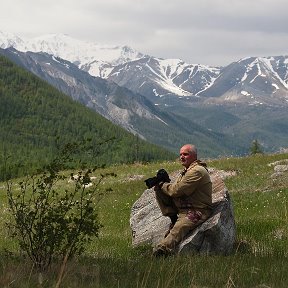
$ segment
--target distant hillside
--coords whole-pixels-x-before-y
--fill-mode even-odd
[[[158,145],[178,154],[179,147],[183,144],[191,141],[199,147],[199,155],[205,155],[205,157],[217,157],[220,155],[229,155],[233,154],[238,155],[245,153],[250,143],[241,138],[236,140],[234,136],[226,135],[220,130],[217,131],[205,128],[201,123],[196,122],[202,119],[205,114],[206,107],[197,118],[193,113],[188,113],[185,117],[181,111],[186,108],[193,109],[195,103],[193,100],[193,107],[190,104],[182,106],[184,99],[175,101],[175,97],[171,96],[169,105],[155,105],[143,95],[135,93],[108,80],[93,76],[79,69],[73,64],[67,61],[45,53],[20,52],[14,49],[10,48],[4,50],[0,48],[0,54],[52,85],[57,89],[68,95],[74,100],[92,109],[113,123],[120,126],[144,139],[149,142]],[[178,115],[174,114],[180,108]],[[141,82],[137,84],[141,87]]]
[[[14,163],[14,175],[21,175],[22,170],[37,168],[54,155],[56,147],[56,139],[63,144],[90,138],[93,146],[94,155],[98,155],[93,161],[97,164],[127,163],[137,161],[148,161],[170,159],[175,158],[175,154],[143,141],[125,130],[113,124],[103,117],[73,100],[37,77],[14,64],[5,57],[0,56],[0,139],[1,143],[0,164],[0,172],[3,171],[4,159],[7,155],[11,155],[10,162]],[[98,144],[102,142],[108,142],[102,146]],[[93,155],[85,156],[91,160]]]

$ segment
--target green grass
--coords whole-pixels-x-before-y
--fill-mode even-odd
[[[144,179],[153,176],[158,169],[163,168],[167,169],[170,173],[182,167],[178,163],[174,162],[112,166],[97,173],[114,172],[119,176],[106,179],[101,188],[112,187],[113,191],[106,193],[99,205],[99,218],[104,226],[101,230],[100,235],[87,248],[84,255],[71,260],[68,264],[62,287],[193,287],[288,287],[288,209],[287,205],[288,191],[288,178],[287,174],[272,180],[273,168],[267,164],[284,159],[288,159],[288,154],[276,154],[274,155],[263,155],[239,158],[221,159],[209,161],[209,166],[224,170],[236,170],[236,175],[225,180],[233,202],[237,231],[237,240],[234,253],[228,256],[214,256],[192,255],[169,257],[165,259],[155,259],[151,257],[151,247],[147,246],[132,248],[131,243],[131,233],[129,222],[131,207],[145,189]],[[39,275],[35,272],[31,263],[18,250],[16,241],[7,234],[4,223],[9,216],[7,211],[4,184],[0,183],[1,218],[0,227],[0,287],[39,287]],[[60,263],[54,263],[50,270],[43,277],[42,287],[54,287]],[[64,187],[70,184],[62,183]]]

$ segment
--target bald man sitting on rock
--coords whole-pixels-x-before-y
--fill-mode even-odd
[[[157,201],[163,215],[170,217],[171,221],[169,229],[160,243],[154,248],[153,253],[154,256],[166,256],[174,253],[177,246],[186,235],[207,219],[208,219],[212,212],[212,183],[205,163],[197,159],[197,150],[195,146],[190,144],[185,144],[180,150],[180,161],[185,168],[184,169],[174,183],[161,182],[154,187]]]

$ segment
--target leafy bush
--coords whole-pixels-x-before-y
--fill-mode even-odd
[[[84,250],[84,245],[91,241],[92,237],[97,237],[101,225],[98,220],[97,212],[95,208],[103,193],[98,192],[98,187],[101,182],[108,174],[100,176],[97,183],[92,183],[91,174],[97,167],[92,169],[86,168],[74,174],[67,175],[67,173],[61,172],[71,160],[77,149],[77,144],[68,144],[52,162],[36,175],[28,176],[18,184],[20,189],[7,179],[7,193],[10,210],[13,216],[13,222],[9,222],[8,225],[14,235],[18,239],[20,247],[25,251],[39,271],[45,271],[51,263],[52,259],[62,257],[64,266],[68,258],[76,254],[81,254]],[[61,191],[61,183],[61,182],[71,180],[72,184],[71,189],[66,187],[64,191]],[[111,176],[116,174],[109,173]]]

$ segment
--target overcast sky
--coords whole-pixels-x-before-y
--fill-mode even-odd
[[[30,38],[52,33],[63,33],[78,39],[92,41],[102,44],[128,45],[142,53],[161,58],[178,58],[192,64],[204,64],[214,66],[223,66],[247,56],[269,56],[288,55],[288,0],[282,0],[6,0],[1,0],[0,17],[0,30],[13,33],[22,38]]]

